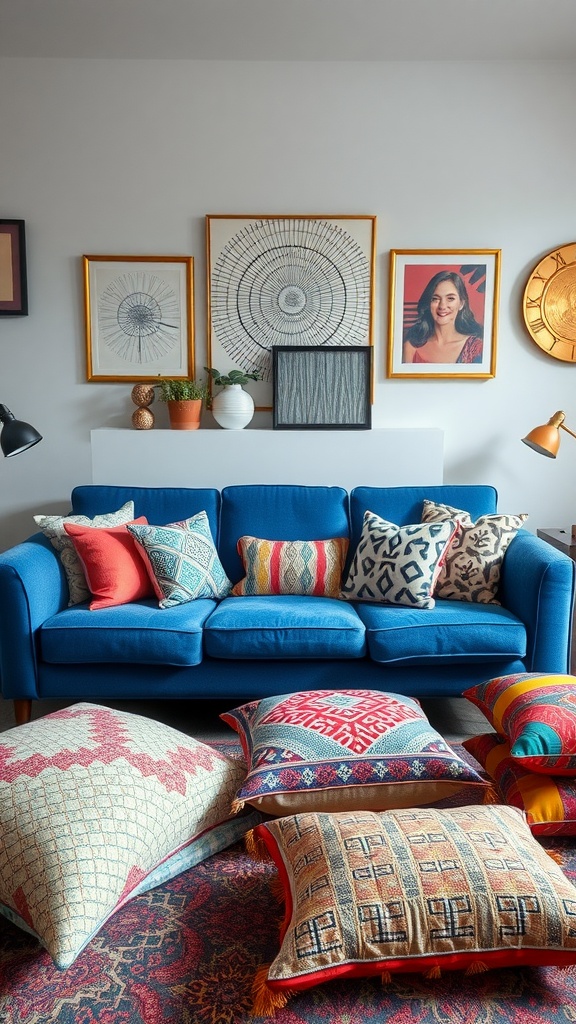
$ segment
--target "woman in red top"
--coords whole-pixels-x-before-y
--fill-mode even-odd
[[[483,338],[483,328],[477,321],[470,307],[465,281],[457,272],[441,271],[434,276],[424,290],[418,302],[416,322],[407,331],[404,339],[402,362],[407,363],[478,363],[482,362]]]

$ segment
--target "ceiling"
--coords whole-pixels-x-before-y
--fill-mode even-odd
[[[231,60],[389,61],[397,60],[576,60],[576,0],[0,0],[0,57],[137,58]]]

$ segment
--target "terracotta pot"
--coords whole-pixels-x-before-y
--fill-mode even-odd
[[[190,430],[199,429],[202,406],[202,399],[186,400],[171,401],[167,402],[171,429]]]

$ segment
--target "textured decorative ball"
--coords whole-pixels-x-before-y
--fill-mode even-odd
[[[155,417],[151,410],[144,407],[136,409],[133,413],[131,418],[133,427],[136,429],[142,430],[151,429],[154,425]]]
[[[131,399],[134,404],[140,407],[144,407],[152,404],[155,398],[155,391],[152,385],[145,383],[137,383],[133,388],[131,392]]]

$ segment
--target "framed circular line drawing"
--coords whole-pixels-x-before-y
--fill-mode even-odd
[[[369,215],[293,215],[206,215],[208,336],[207,343],[209,364],[227,372],[233,368],[261,374],[262,379],[249,386],[258,409],[272,408],[272,349],[276,346],[359,346],[373,345],[373,304],[375,265],[376,217]]]
[[[162,377],[183,378],[194,376],[194,337],[193,258],[188,256],[103,256],[83,255],[86,336],[87,380],[105,382],[157,380]]]

